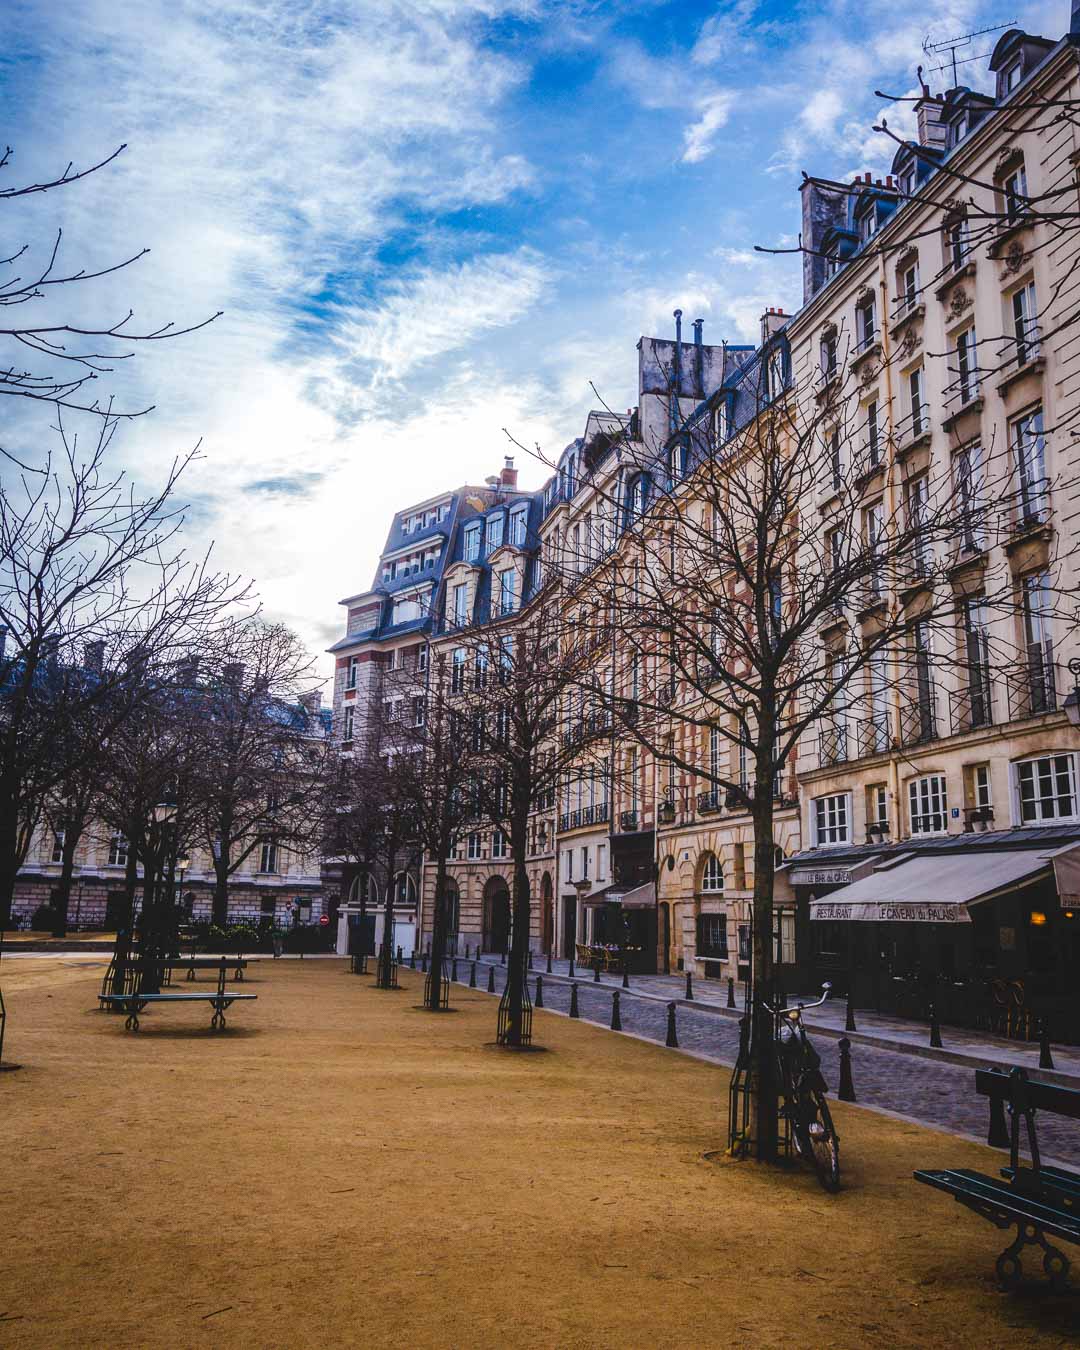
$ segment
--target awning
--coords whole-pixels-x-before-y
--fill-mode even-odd
[[[896,922],[963,923],[971,921],[967,906],[990,899],[1051,873],[1051,850],[1033,850],[976,852],[972,849],[956,854],[909,854],[879,867],[875,872],[810,905],[810,920]]]
[[[577,895],[579,902],[583,907],[599,907],[612,901],[615,897],[611,894],[613,887],[604,887],[599,890]]]
[[[625,892],[618,898],[623,909],[646,908],[656,908],[656,888],[654,883],[650,882]]]

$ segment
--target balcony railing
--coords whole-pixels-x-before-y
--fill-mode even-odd
[[[911,746],[923,744],[938,738],[939,734],[936,698],[932,695],[922,696],[902,706],[899,715],[899,738],[902,745]]]
[[[1009,524],[1012,531],[1018,533],[1037,528],[1049,520],[1050,504],[1049,496],[1050,482],[1049,477],[1041,476],[1022,480],[1018,486],[1004,497],[1003,505],[1009,518]]]
[[[855,728],[855,735],[858,757],[864,757],[885,752],[890,748],[891,741],[890,732],[890,714],[886,711],[879,711],[857,721]]]
[[[844,762],[848,759],[848,729],[846,721],[838,721],[830,720],[823,725],[819,731],[819,764],[824,767]]]
[[[719,789],[714,787],[698,794],[697,799],[697,813],[702,814],[707,814],[719,811],[721,807],[721,793]]]
[[[639,826],[639,813],[635,810],[623,811],[620,816],[620,830],[623,832],[634,832],[638,830]]]
[[[1033,658],[1006,671],[1007,700],[1010,720],[1019,720],[1055,711],[1059,706],[1059,691],[1069,689],[1069,678],[1055,663],[1039,658]]]
[[[994,725],[993,688],[989,671],[968,668],[966,685],[950,693],[951,729],[954,735]]]

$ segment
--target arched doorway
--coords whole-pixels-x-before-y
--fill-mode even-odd
[[[542,951],[546,954],[553,953],[554,935],[553,888],[550,874],[546,872],[542,876],[541,892],[542,931],[541,929]]]
[[[486,884],[483,892],[482,944],[483,950],[503,954],[508,951],[511,913],[509,888],[505,879],[499,876],[492,876]]]

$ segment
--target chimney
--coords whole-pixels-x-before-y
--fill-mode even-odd
[[[518,472],[514,465],[514,458],[511,456],[505,456],[504,465],[501,471],[500,478],[502,486],[513,489],[517,487],[518,479]]]
[[[93,673],[99,674],[103,672],[105,645],[104,640],[99,639],[87,642],[84,646],[84,668]]]
[[[922,96],[915,105],[918,133],[918,141],[921,146],[934,149],[945,150],[947,143],[947,129],[941,119],[943,108],[943,99],[931,94],[927,85],[922,84]]]
[[[693,322],[695,355],[695,396],[701,399],[705,398],[704,379],[703,319],[699,318]]]
[[[311,718],[316,716],[320,713],[322,698],[322,689],[317,689],[301,695],[299,699],[300,705]]]
[[[782,328],[788,317],[780,307],[769,307],[761,317],[761,340],[762,346]]]
[[[803,255],[803,304],[807,303],[827,280],[826,260],[821,254],[821,245],[827,230],[835,226],[842,226],[846,220],[848,194],[846,189],[834,187],[819,180],[806,177],[801,185],[802,217],[801,243],[807,251]]]

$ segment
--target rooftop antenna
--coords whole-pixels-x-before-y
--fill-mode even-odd
[[[953,88],[958,86],[957,65],[983,59],[992,53],[986,53],[957,59],[957,52],[970,46],[975,37],[1005,30],[1014,26],[1018,22],[1014,19],[1007,22],[977,30],[948,39],[935,42],[931,41],[931,35],[927,34],[921,47],[928,58],[939,57],[945,52],[949,52],[949,60],[939,66],[931,67],[928,73],[938,73],[951,67]]]

